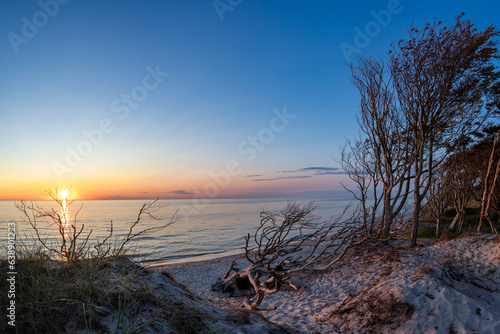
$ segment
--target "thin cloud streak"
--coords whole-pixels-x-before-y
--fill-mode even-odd
[[[314,172],[314,175],[341,175],[346,173],[340,168],[332,167],[305,167],[307,168],[303,168],[295,170],[282,171],[278,171],[278,173],[299,173]]]
[[[287,177],[282,177],[266,179],[256,179],[252,181],[272,181],[286,179],[297,179],[310,178],[313,176],[289,176]]]
[[[177,190],[170,192],[170,193],[178,195],[193,195],[194,193],[189,191],[183,190]]]

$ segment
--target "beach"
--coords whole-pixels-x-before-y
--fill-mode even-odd
[[[500,333],[500,238],[495,235],[473,234],[449,241],[435,241],[422,240],[420,247],[408,248],[408,240],[396,240],[382,246],[378,245],[358,247],[346,255],[344,259],[330,270],[321,272],[306,271],[293,275],[292,281],[298,290],[287,287],[276,293],[266,296],[262,305],[276,310],[258,312],[269,322],[286,327],[297,333],[361,333],[365,332],[424,333]],[[243,254],[205,261],[166,265],[155,268],[170,273],[176,281],[184,285],[194,294],[231,310],[240,310],[245,297],[228,297],[211,289],[212,284],[227,271],[232,261],[236,261],[240,269],[249,264]]]

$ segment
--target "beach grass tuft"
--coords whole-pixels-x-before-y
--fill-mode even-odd
[[[148,332],[146,328],[160,332],[187,333],[205,333],[207,327],[204,320],[208,317],[202,311],[187,305],[177,298],[163,298],[152,290],[148,280],[150,270],[124,256],[103,258],[97,257],[70,262],[49,260],[42,252],[20,253],[17,264],[16,308],[16,327],[23,333],[139,333]],[[0,323],[0,333],[15,332],[4,321]],[[8,267],[6,260],[1,259],[2,274],[6,276]],[[0,287],[4,292],[8,289],[6,280],[1,280]],[[3,293],[1,297],[2,310],[6,308],[7,300]]]

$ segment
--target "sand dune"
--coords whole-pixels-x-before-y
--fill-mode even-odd
[[[265,318],[274,323],[287,326],[300,333],[361,333],[365,332],[420,333],[500,333],[500,236],[474,234],[450,241],[443,241],[416,248],[406,248],[407,241],[396,241],[384,247],[365,246],[356,250],[357,254],[346,259],[330,271],[317,273],[302,273],[294,278],[296,284],[300,286],[299,291],[284,290],[264,298],[263,306],[276,307],[274,311],[261,312]],[[231,309],[238,309],[244,299],[238,298],[229,298],[211,290],[211,284],[226,271],[233,259],[238,259],[239,265],[244,266],[246,261],[239,255],[215,260],[166,266],[166,270],[196,294]]]

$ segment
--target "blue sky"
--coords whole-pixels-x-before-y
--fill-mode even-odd
[[[224,197],[341,189],[339,182],[345,179],[334,160],[345,140],[357,134],[356,118],[358,97],[350,79],[341,45],[357,47],[355,54],[384,56],[392,42],[404,37],[412,24],[419,26],[436,18],[449,25],[462,11],[480,29],[499,24],[500,5],[495,1],[472,2],[468,1],[292,1],[97,1],[59,0],[23,1],[6,0],[0,3],[2,44],[0,51],[2,70],[0,109],[0,156],[0,199],[38,198],[47,187],[72,185],[80,198],[140,197],[144,196],[183,197],[199,192]],[[368,34],[368,39],[356,38],[359,30]]]

